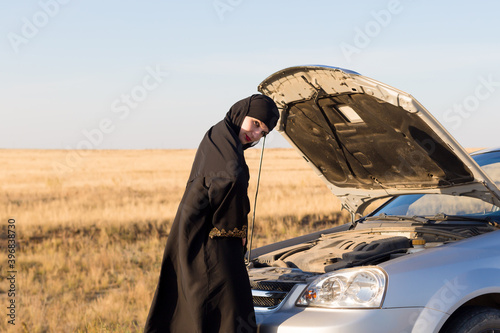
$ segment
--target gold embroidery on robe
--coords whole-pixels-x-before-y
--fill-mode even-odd
[[[220,229],[214,227],[210,232],[209,235],[210,238],[219,237],[235,237],[246,238],[247,234],[247,226],[243,226],[241,231],[237,228],[235,228],[231,231],[232,230],[226,231],[225,229],[219,230]]]

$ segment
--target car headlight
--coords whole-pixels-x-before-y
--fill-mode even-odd
[[[340,270],[322,275],[309,284],[298,299],[295,305],[304,306],[313,306],[333,308],[377,308],[381,307],[386,288],[386,274],[381,268],[373,266],[367,266]]]

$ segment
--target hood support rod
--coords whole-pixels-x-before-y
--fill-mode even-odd
[[[261,170],[265,144],[266,136],[264,136],[263,139],[261,152],[259,165],[257,181],[254,205],[252,216],[251,229],[249,240],[248,253],[246,260],[246,265],[249,266],[251,262],[251,256],[252,244],[254,229],[255,216],[257,201],[259,186],[260,182]]]

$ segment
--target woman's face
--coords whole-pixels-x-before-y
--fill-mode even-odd
[[[239,137],[240,140],[243,145],[257,141],[261,139],[261,138],[269,133],[269,129],[264,123],[257,119],[252,117],[246,116],[241,126]]]

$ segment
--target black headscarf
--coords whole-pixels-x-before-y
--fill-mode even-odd
[[[272,99],[267,96],[263,95],[253,95],[256,97],[251,100],[249,111],[247,116],[255,118],[263,122],[267,126],[270,131],[275,127],[279,117],[279,113],[276,105]]]
[[[270,132],[275,127],[279,118],[279,113],[276,105],[270,97],[259,94],[254,94],[235,103],[226,114],[224,122],[232,128],[236,135],[239,135],[242,123],[245,117],[248,116],[258,119],[264,123],[265,123]],[[256,142],[243,145],[243,149],[246,149],[258,143]]]

